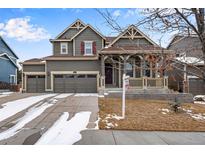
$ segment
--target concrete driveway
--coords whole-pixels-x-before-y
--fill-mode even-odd
[[[91,114],[89,122],[87,127],[90,128],[94,128],[95,126],[95,121],[97,120],[98,116],[98,97],[96,96],[75,96],[74,94],[65,98],[59,98],[57,99],[57,103],[51,107],[45,110],[41,115],[24,126],[22,130],[20,132],[13,136],[7,139],[3,140],[0,141],[0,144],[3,145],[7,144],[12,145],[30,144],[35,144],[36,142],[41,136],[44,133],[51,127],[62,114],[64,112],[69,112],[69,119],[71,119],[75,114],[76,113],[83,111],[91,111]],[[17,119],[21,118],[29,109],[28,107],[27,109],[12,116],[5,120],[1,122],[0,123],[0,133],[3,132],[8,129],[15,125]],[[29,97],[33,95],[43,95],[41,94],[19,94],[17,95],[16,94],[0,99],[0,105],[9,101]],[[48,101],[52,99],[53,98],[49,98],[45,100]]]

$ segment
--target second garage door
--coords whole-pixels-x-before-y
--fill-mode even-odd
[[[65,75],[54,75],[54,92],[61,93],[96,93],[97,91],[97,75],[95,74],[77,74],[75,75],[71,74],[67,74]]]

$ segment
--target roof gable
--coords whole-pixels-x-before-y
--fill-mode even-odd
[[[88,24],[89,25],[87,25],[81,30],[71,38],[71,40],[78,36],[78,35],[86,29],[89,28],[91,29],[102,38],[105,40],[106,40],[106,38],[94,28],[92,26]]]
[[[0,57],[7,58],[9,60],[10,60],[11,63],[17,68],[18,68],[17,64],[13,61],[7,53],[2,53],[4,54],[0,54]]]
[[[153,45],[156,46],[158,46],[155,42],[150,39],[149,37],[139,30],[136,26],[132,25],[130,26],[124,31],[117,36],[109,45],[110,46],[111,46],[121,38],[128,38],[134,40],[132,39],[139,38],[143,38],[145,39]]]
[[[0,55],[2,53],[6,53],[10,56],[15,57],[13,58],[19,59],[17,55],[15,53],[9,46],[4,39],[0,36]]]
[[[73,36],[86,26],[80,19],[78,19],[70,25],[55,38],[56,39],[57,39],[61,38],[64,34],[69,33],[71,37],[70,38]]]

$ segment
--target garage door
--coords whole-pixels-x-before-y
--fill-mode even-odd
[[[189,78],[189,93],[192,93],[194,95],[204,95],[205,93],[205,84],[203,80],[198,78]]]
[[[27,76],[27,92],[32,93],[40,93],[45,92],[45,76],[43,75],[31,75]]]
[[[67,74],[65,75],[54,75],[54,92],[61,93],[93,93],[97,92],[97,75],[95,74],[79,74],[75,75],[71,74]]]

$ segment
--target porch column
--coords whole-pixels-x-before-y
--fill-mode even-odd
[[[143,55],[142,66],[142,76],[144,77],[146,75],[146,71],[145,68],[146,64],[144,56]]]
[[[118,84],[120,89],[121,85],[121,60],[119,56],[118,61],[118,74],[119,78],[118,76],[119,80],[118,79],[119,82]]]
[[[104,60],[105,58],[103,54],[101,57],[101,88],[103,88],[104,90],[105,86],[105,65]]]
[[[136,60],[134,58],[133,63],[133,76],[135,79],[136,75],[136,65],[135,67],[136,63]]]
[[[127,57],[123,57],[123,74],[126,74],[126,63]]]

